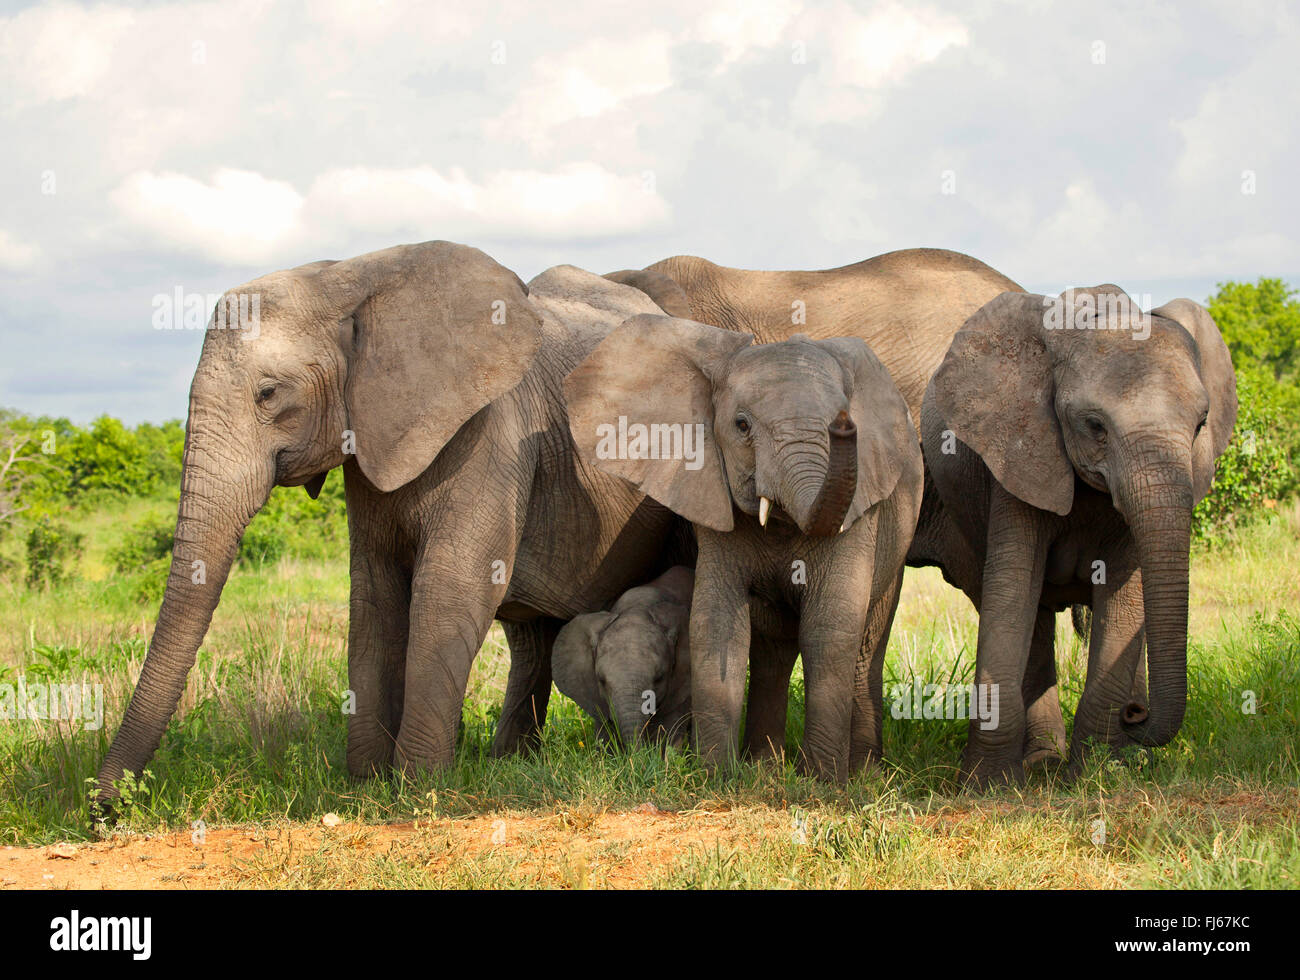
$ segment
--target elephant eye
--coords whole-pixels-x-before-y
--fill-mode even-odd
[[[259,389],[257,395],[257,400],[259,404],[263,404],[269,400],[275,393],[276,389],[275,385],[271,383],[263,383]]]
[[[1206,426],[1208,418],[1208,416],[1202,417],[1195,430],[1195,436],[1199,436]]]
[[[736,417],[735,424],[738,431],[743,434],[749,434],[751,426],[749,420],[742,415]]]
[[[1085,418],[1085,424],[1089,432],[1094,438],[1103,439],[1107,433],[1104,425],[1099,419],[1094,416],[1089,416]]]

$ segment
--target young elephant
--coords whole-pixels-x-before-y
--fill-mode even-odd
[[[552,674],[556,687],[600,723],[602,736],[616,730],[625,746],[636,744],[647,733],[656,738],[667,738],[671,744],[679,745],[686,735],[690,708],[690,668],[689,619],[694,573],[688,566],[675,566],[652,582],[626,591],[608,611],[579,615],[560,630],[552,650]]]
[[[786,691],[795,656],[803,652],[807,690],[803,764],[822,777],[840,780],[880,752],[882,658],[922,492],[922,459],[906,404],[882,365],[860,338],[793,339],[751,347],[752,337],[682,319],[644,315],[631,318],[606,337],[564,383],[571,430],[582,459],[620,477],[695,524],[699,547],[690,629],[693,713],[696,747],[711,763],[734,757],[752,635],[755,642],[747,748],[756,752],[784,745]]]
[[[1178,732],[1185,710],[1189,548],[1192,508],[1209,490],[1217,458],[1230,440],[1237,412],[1235,379],[1226,345],[1207,311],[1183,298],[1144,314],[1118,286],[1106,285],[1050,297],[1008,292],[987,304],[964,324],[925,393],[922,415],[924,456],[952,534],[934,543],[947,574],[981,609],[975,681],[998,691],[999,723],[988,730],[972,721],[962,770],[977,783],[1022,778],[1022,762],[1065,750],[1053,655],[1054,613],[1072,603],[1085,603],[1094,609],[1086,684],[1075,718],[1069,759],[1076,769],[1088,738],[1114,745],[1166,745]],[[1139,669],[1145,635],[1150,672],[1149,706]]]

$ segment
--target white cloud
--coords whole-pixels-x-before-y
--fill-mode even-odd
[[[535,60],[527,84],[522,86],[519,97],[498,117],[485,126],[489,140],[523,140],[543,149],[552,141],[555,128],[569,121],[602,115],[636,97],[655,94],[668,88],[672,80],[670,61],[671,36],[663,31],[654,31],[632,39],[603,39],[584,43]]]
[[[111,195],[112,201],[128,222],[148,235],[156,245],[173,246],[225,263],[258,263],[272,259],[277,249],[292,239],[299,227],[303,200],[291,185],[247,171],[220,169],[209,184],[181,174],[140,172],[129,176]]]
[[[4,229],[0,228],[0,269],[17,272],[26,270],[34,265],[40,254],[40,250],[37,246],[23,243],[12,236]]]
[[[304,196],[287,183],[245,171],[221,169],[207,182],[180,174],[139,172],[130,176],[111,195],[126,223],[157,246],[171,246],[220,262],[241,265],[275,264],[308,244],[318,250],[341,247],[360,237],[387,236],[394,241],[439,238],[551,241],[590,239],[626,235],[662,227],[670,216],[666,203],[638,177],[615,175],[592,163],[572,164],[556,171],[502,170],[476,182],[458,168],[444,174],[430,167],[395,169],[357,167],[331,170],[319,175]]]
[[[58,2],[32,7],[0,22],[0,94],[0,105],[9,113],[27,107],[90,94],[108,78],[115,64],[114,49],[130,31],[135,19],[132,10],[107,5],[87,8],[71,3]]]
[[[769,47],[782,41],[791,42],[796,39],[789,35],[789,27],[800,10],[800,4],[787,0],[725,0],[712,6],[703,5],[696,8],[698,20],[686,33],[687,38],[721,45],[723,52],[723,66],[732,63],[752,49]]]
[[[950,48],[967,46],[970,39],[966,28],[957,18],[922,7],[905,7],[895,1],[874,7],[869,13],[862,14],[842,1],[812,10],[797,20],[792,30],[807,37],[806,54],[811,75],[802,83],[797,100],[798,111],[811,123],[847,121],[874,113],[882,103],[878,90],[901,81],[917,67],[934,61]]]

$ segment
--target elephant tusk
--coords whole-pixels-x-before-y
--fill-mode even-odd
[[[760,500],[759,513],[758,517],[760,526],[765,527],[768,519],[771,503],[767,497],[761,495]]]
[[[848,526],[847,518],[839,529],[839,533],[843,533],[847,530]]]

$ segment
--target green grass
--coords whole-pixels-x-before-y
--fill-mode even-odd
[[[1300,507],[1294,504],[1225,545],[1194,552],[1188,713],[1172,745],[1126,762],[1098,755],[1073,785],[1036,775],[1026,786],[977,796],[961,793],[955,779],[966,723],[885,719],[886,764],[842,787],[817,783],[786,767],[745,765],[710,776],[687,752],[614,754],[596,746],[591,723],[569,700],[553,694],[542,748],[536,755],[493,761],[489,749],[509,662],[503,639],[495,628],[474,665],[455,765],[443,772],[367,781],[349,779],[344,765],[347,602],[346,557],[235,569],[177,714],[122,818],[123,830],[183,829],[200,819],[210,826],[314,822],[329,811],[365,825],[409,820],[435,812],[439,821],[400,848],[377,856],[331,839],[287,862],[270,858],[243,867],[241,883],[263,886],[477,887],[608,884],[604,869],[636,852],[627,840],[598,840],[589,860],[562,853],[539,863],[520,850],[494,849],[469,861],[450,860],[463,846],[445,821],[498,815],[568,820],[572,814],[618,813],[649,802],[664,810],[726,815],[726,834],[700,835],[648,866],[638,882],[669,887],[1296,887],[1300,882],[1300,579]],[[106,724],[97,732],[74,723],[0,721],[0,843],[32,845],[89,838],[85,789],[115,729],[141,664],[157,606],[140,602],[137,581],[112,574],[103,558],[130,524],[163,503],[143,502],[75,519],[88,544],[76,578],[55,592],[29,592],[16,574],[0,582],[0,683],[42,677],[104,684]],[[886,682],[969,680],[977,621],[969,603],[930,569],[909,571],[886,665]],[[1062,697],[1068,718],[1081,693],[1085,655],[1063,615],[1057,625]],[[802,728],[802,682],[796,672],[789,734],[792,749]],[[1252,691],[1255,713],[1242,711]]]

